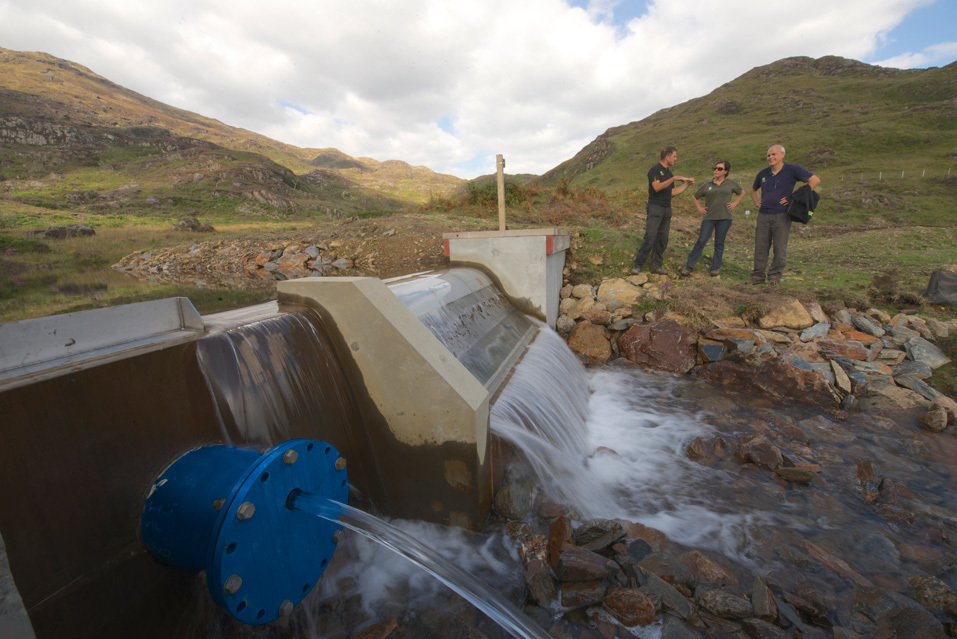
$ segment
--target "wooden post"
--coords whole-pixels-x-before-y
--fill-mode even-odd
[[[497,177],[498,206],[499,216],[499,230],[502,231],[506,230],[505,205],[504,169],[505,163],[504,158],[502,154],[496,155]]]

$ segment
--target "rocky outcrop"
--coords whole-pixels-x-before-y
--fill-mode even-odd
[[[957,332],[957,320],[943,321],[909,312],[892,316],[877,309],[840,309],[829,315],[816,303],[804,304],[793,298],[784,298],[750,323],[740,318],[729,318],[697,331],[683,324],[681,318],[655,315],[633,317],[634,307],[647,299],[659,299],[669,284],[666,278],[642,275],[605,280],[597,288],[585,285],[563,287],[557,330],[568,336],[569,347],[591,366],[618,356],[637,364],[681,374],[688,373],[711,382],[760,392],[773,399],[793,398],[829,409],[862,409],[875,412],[918,412],[922,426],[931,431],[957,430],[957,404],[925,382],[935,370],[951,360],[934,342]]]

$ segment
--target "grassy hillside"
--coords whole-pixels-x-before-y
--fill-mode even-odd
[[[7,180],[41,180],[51,173],[61,173],[66,181],[95,190],[118,181],[135,182],[142,192],[161,182],[170,188],[152,194],[156,199],[169,200],[169,192],[185,185],[178,174],[195,176],[183,197],[190,201],[197,192],[220,199],[225,182],[239,183],[238,192],[258,191],[262,197],[255,198],[267,214],[298,208],[302,214],[318,211],[352,212],[375,209],[393,210],[402,206],[427,201],[432,194],[446,195],[461,185],[461,179],[403,163],[351,158],[335,149],[303,149],[161,103],[120,86],[82,66],[44,54],[0,49],[0,175]],[[36,200],[36,196],[9,189],[4,190],[9,197]],[[217,210],[243,213],[238,204],[223,203]],[[212,193],[207,192],[198,176],[211,177]],[[272,188],[273,175],[289,189]],[[125,171],[128,164],[136,164],[128,175],[108,175]],[[44,201],[44,205],[61,206],[57,201]],[[333,155],[340,163],[325,161]]]
[[[564,180],[575,186],[614,191],[647,190],[645,174],[666,144],[679,148],[678,173],[709,180],[713,163],[724,158],[732,163],[732,177],[749,186],[756,172],[765,166],[764,155],[769,144],[781,143],[788,149],[786,160],[806,167],[823,179],[822,224],[862,225],[873,215],[892,223],[952,225],[947,209],[953,200],[957,175],[957,62],[942,68],[904,71],[880,68],[837,57],[818,58],[790,58],[757,68],[701,97],[656,113],[643,120],[608,130],[576,155],[542,176],[541,184],[553,186]]]

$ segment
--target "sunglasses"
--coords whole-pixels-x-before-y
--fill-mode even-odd
[[[726,170],[724,167],[720,166],[717,166],[713,167],[713,170],[717,170],[726,171]]]

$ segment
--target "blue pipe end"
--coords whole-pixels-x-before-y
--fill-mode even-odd
[[[144,505],[141,526],[142,539],[154,557],[197,573],[204,570],[211,598],[240,622],[255,625],[266,624],[290,613],[315,586],[327,566],[336,547],[340,525],[288,506],[289,496],[298,490],[342,503],[348,502],[348,481],[344,461],[332,445],[318,440],[294,439],[261,453],[253,450],[212,445],[189,451],[172,464],[154,483]]]

